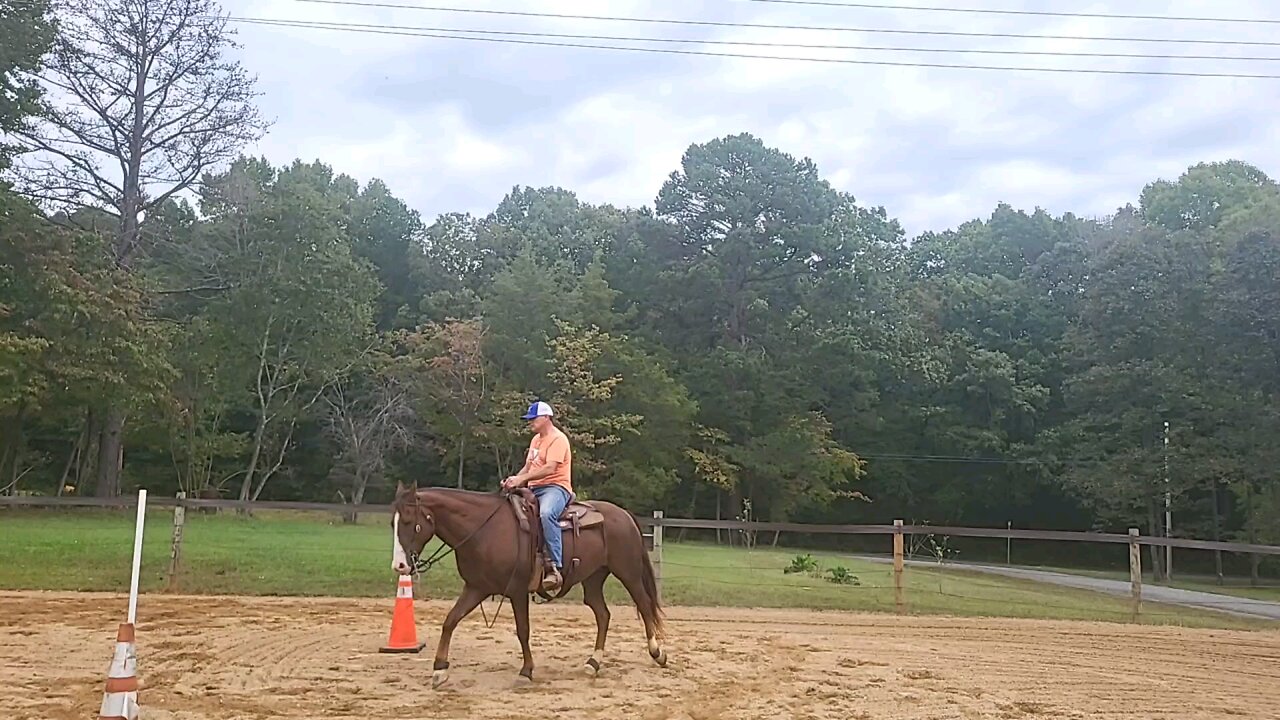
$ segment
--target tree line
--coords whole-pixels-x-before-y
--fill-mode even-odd
[[[1240,160],[1199,163],[1175,179],[1153,179],[1131,203],[1102,219],[1005,206],[953,229],[910,238],[883,207],[868,207],[824,179],[818,167],[744,132],[691,145],[646,208],[584,203],[568,189],[517,187],[484,217],[452,212],[427,221],[377,179],[363,184],[320,161],[275,165],[243,150],[270,129],[255,109],[255,79],[228,55],[234,41],[213,0],[90,0],[73,3],[0,0],[0,35],[14,49],[0,55],[0,167],[0,487],[5,492],[113,495],[133,489],[244,498],[385,501],[398,480],[489,490],[520,464],[527,438],[518,415],[535,398],[553,403],[575,447],[575,483],[581,494],[677,515],[793,521],[881,522],[892,517],[951,524],[1123,529],[1163,535],[1166,492],[1178,535],[1280,543],[1280,483],[1276,478],[1280,389],[1280,187],[1260,170]]]

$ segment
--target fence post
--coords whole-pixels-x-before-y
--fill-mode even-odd
[[[904,592],[903,583],[904,561],[904,541],[902,529],[903,520],[898,519],[894,521],[893,548],[894,588],[896,610],[900,613],[904,611]]]
[[[1007,523],[1007,529],[1009,533],[1006,537],[1006,565],[1011,565],[1011,529],[1012,523],[1010,519]]]
[[[654,568],[657,592],[659,596],[658,601],[661,602],[662,589],[663,585],[663,535],[664,527],[660,524],[664,516],[664,511],[656,509],[653,513],[653,518],[657,521],[653,527],[653,540]]]
[[[167,578],[167,591],[171,591],[176,587],[177,576],[180,566],[180,555],[185,515],[185,508],[183,504],[186,494],[181,491],[176,494],[177,503],[174,510],[174,515],[171,552]]]
[[[1139,532],[1138,528],[1128,528],[1129,539],[1128,543],[1129,551],[1129,562],[1131,586],[1132,614],[1132,621],[1136,622],[1139,616],[1141,605],[1142,577],[1141,562],[1141,550],[1138,541]]]

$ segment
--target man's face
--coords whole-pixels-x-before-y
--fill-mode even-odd
[[[540,433],[545,429],[546,425],[549,421],[549,418],[545,416],[539,416],[529,420],[528,425],[530,430],[536,433]]]

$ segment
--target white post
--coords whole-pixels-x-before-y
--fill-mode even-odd
[[[127,623],[134,624],[136,620],[136,611],[143,537],[147,490],[139,489],[138,504],[135,528],[134,548]]]

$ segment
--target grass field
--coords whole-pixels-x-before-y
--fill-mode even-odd
[[[176,593],[214,594],[393,597],[395,578],[390,569],[390,528],[386,516],[368,516],[359,525],[345,525],[332,515],[267,512],[249,518],[228,514],[214,516],[188,512]],[[782,572],[797,552],[767,549],[748,551],[711,545],[667,543],[664,549],[663,590],[665,604],[695,606],[780,607],[894,612],[892,567],[828,553],[814,553],[824,571],[839,564],[856,576],[858,584],[838,585],[820,577]],[[127,590],[132,546],[132,512],[64,510],[0,510],[0,590]],[[912,567],[906,572],[908,612],[922,614],[1128,621],[1130,605],[1125,598],[956,570]],[[165,590],[171,540],[171,512],[157,511],[148,514],[141,579],[143,593]],[[1269,624],[1199,610],[1145,603],[1142,622],[1204,627],[1251,628]],[[450,557],[421,578],[418,595],[437,598],[452,596],[461,586]],[[626,593],[612,577],[607,591],[612,602],[626,602]],[[580,590],[565,598],[580,599]]]

